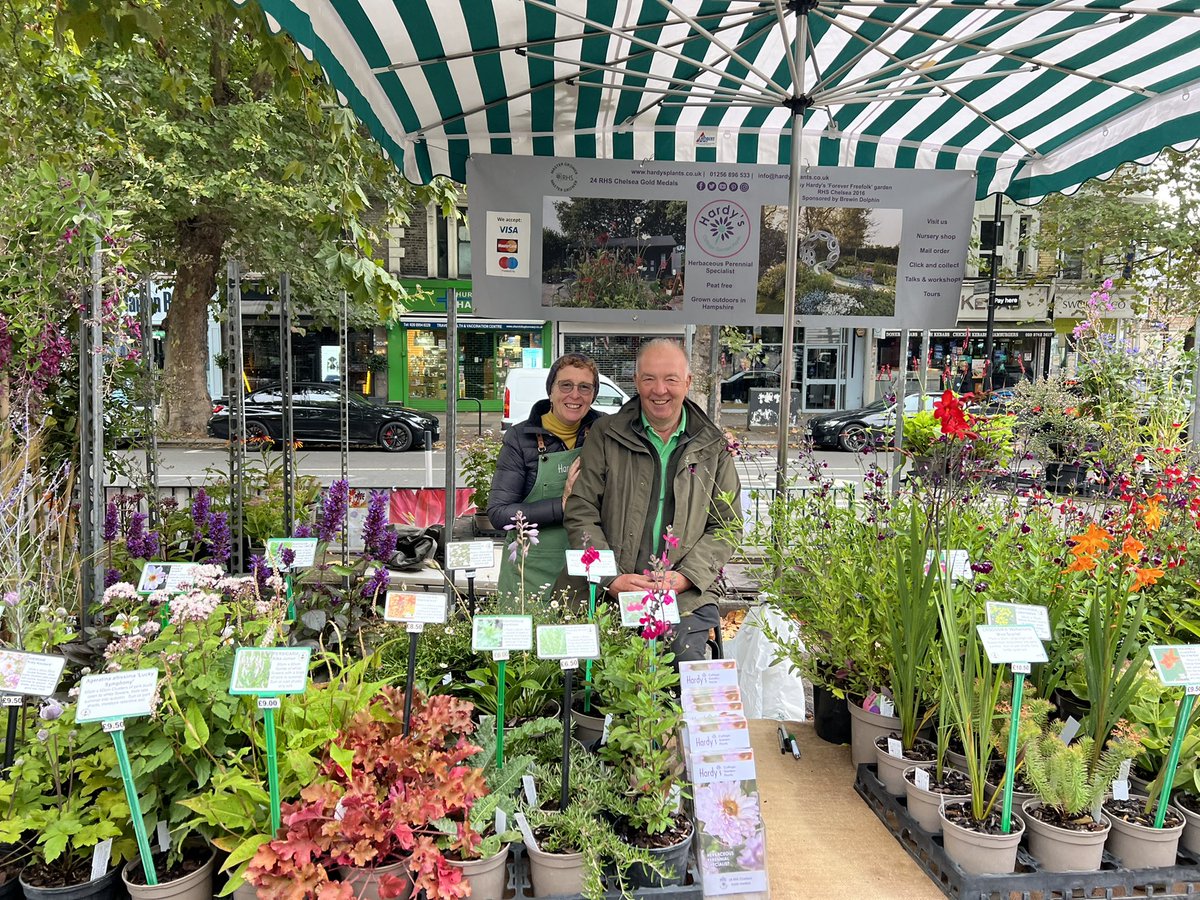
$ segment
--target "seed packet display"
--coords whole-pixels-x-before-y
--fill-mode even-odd
[[[747,719],[739,712],[722,712],[718,713],[693,713],[687,715],[684,722],[686,749],[689,754],[698,755],[708,755],[745,750],[751,746]]]
[[[696,826],[697,852],[705,896],[722,896],[734,894],[766,894],[768,881],[766,869],[765,830],[761,816],[753,750],[747,750],[732,753],[695,755],[691,761],[693,810]]]

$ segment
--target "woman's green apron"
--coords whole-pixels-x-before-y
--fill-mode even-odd
[[[501,607],[511,609],[519,604],[522,581],[522,564],[525,596],[527,601],[542,602],[565,566],[565,551],[570,548],[566,530],[562,525],[546,526],[538,525],[538,543],[529,547],[523,561],[519,552],[515,563],[510,561],[509,554],[514,537],[511,531],[505,545],[497,587]],[[581,448],[546,454],[542,435],[538,435],[539,461],[535,483],[523,502],[528,503],[546,499],[561,498],[571,465],[579,455]]]

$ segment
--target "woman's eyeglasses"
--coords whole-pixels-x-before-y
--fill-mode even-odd
[[[562,393],[567,394],[577,391],[582,396],[589,397],[594,394],[596,389],[594,385],[590,383],[576,383],[569,381],[556,381],[554,385],[556,389]]]

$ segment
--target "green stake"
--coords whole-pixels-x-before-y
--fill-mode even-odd
[[[591,709],[592,677],[592,660],[588,659],[585,664],[584,713],[590,713]],[[597,583],[589,578],[589,615],[588,622],[592,624],[595,620],[596,592]]]
[[[116,719],[103,721],[103,729],[110,733],[116,750],[119,768],[124,785],[136,838],[146,879],[148,885],[158,885],[152,854],[145,827],[124,738],[124,719]]]
[[[288,621],[295,621],[295,607],[293,591],[293,580],[290,571],[285,576],[285,581],[286,597],[288,605]]]
[[[1175,724],[1165,775],[1160,794],[1155,818],[1154,827],[1159,830],[1164,826],[1167,807],[1176,772],[1184,737],[1196,697],[1193,687],[1189,686],[1188,691],[1181,701]]]
[[[497,728],[497,743],[496,747],[497,767],[502,769],[504,762],[505,694],[506,682],[506,667],[507,651],[497,651],[495,657],[498,664],[498,683]]]
[[[275,710],[280,704],[279,697],[263,696],[259,698],[258,703],[264,714],[266,752],[267,758],[269,791],[272,822],[272,836],[277,835],[281,827],[281,807],[277,758]]]
[[[1025,672],[1020,670],[1029,670],[1029,664],[1013,663],[1013,694],[1009,736],[1005,770],[1005,778],[1001,824],[1001,829],[1004,834],[1011,833],[1011,820],[1019,721],[1019,713],[1022,700]]]

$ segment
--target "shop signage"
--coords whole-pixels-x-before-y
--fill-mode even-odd
[[[1010,286],[999,286],[996,296],[996,320],[1005,322],[1046,320],[1048,316],[1048,285],[1031,285],[1017,288]],[[964,284],[959,305],[959,321],[986,321],[988,310],[988,287],[986,282],[971,284]]]

